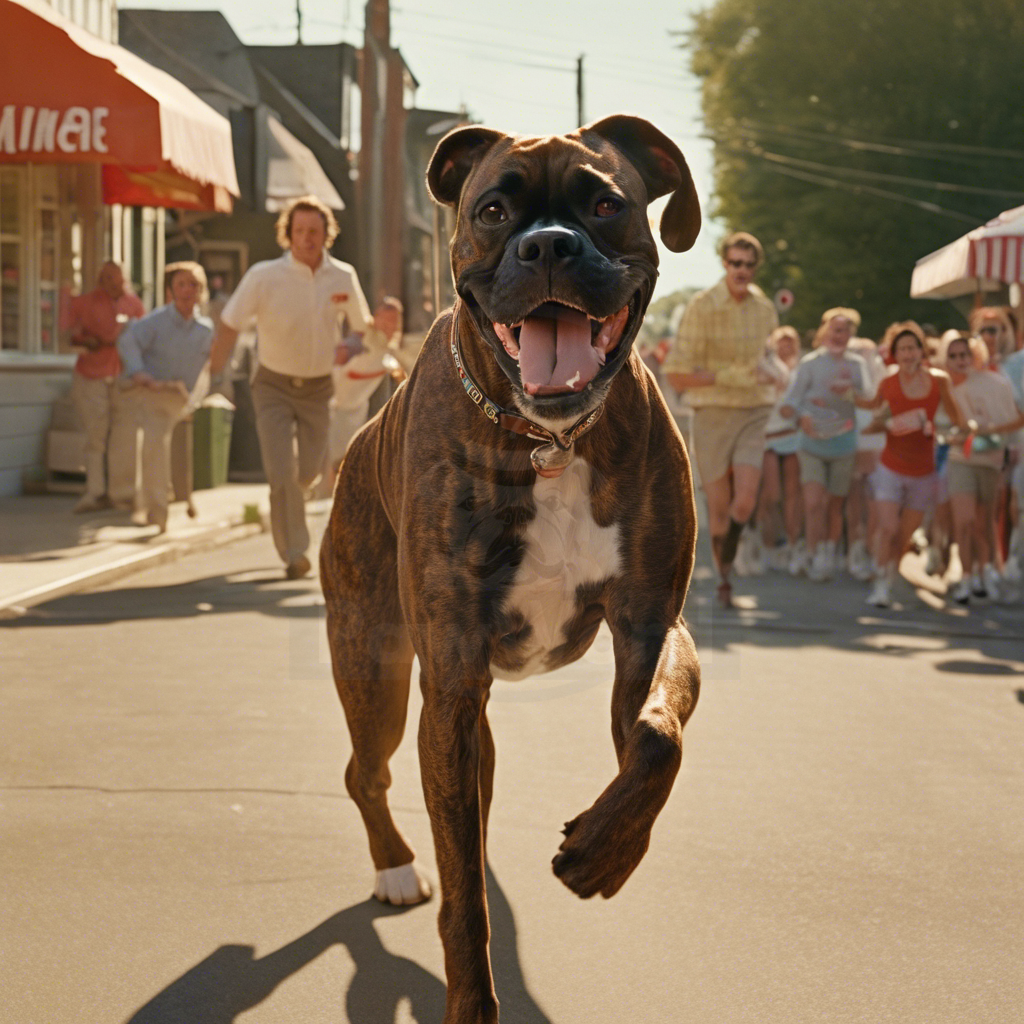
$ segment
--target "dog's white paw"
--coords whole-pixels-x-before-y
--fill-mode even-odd
[[[430,884],[414,863],[382,870],[377,872],[374,894],[379,901],[396,905],[411,905],[427,900],[432,896],[432,890]]]

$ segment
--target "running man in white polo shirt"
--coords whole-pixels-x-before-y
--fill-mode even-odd
[[[338,225],[331,210],[315,197],[307,196],[291,201],[277,220],[277,241],[286,252],[279,259],[257,263],[246,273],[221,314],[220,325],[211,355],[211,372],[217,374],[227,363],[240,331],[255,322],[258,335],[259,367],[252,389],[263,464],[269,482],[272,536],[291,580],[310,573],[310,539],[305,513],[305,494],[317,481],[325,461],[330,417],[329,403],[333,393],[332,366],[348,359],[342,337],[361,337],[373,323],[354,268],[329,256],[328,249],[338,235]]]

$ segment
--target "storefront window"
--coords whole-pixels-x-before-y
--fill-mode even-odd
[[[58,246],[57,211],[50,209],[40,209],[39,214],[39,259],[40,263],[39,298],[39,309],[40,313],[39,334],[41,350],[45,352],[56,352],[58,343],[57,304],[58,300]]]
[[[1,168],[0,173],[0,350],[19,349],[21,345],[22,305],[22,284],[24,277],[23,197],[25,185],[25,174],[23,168]]]

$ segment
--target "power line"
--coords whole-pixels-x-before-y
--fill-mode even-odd
[[[977,171],[983,167],[987,158],[977,156],[928,154],[909,150],[904,152],[895,151],[892,147],[877,148],[872,144],[846,146],[833,140],[824,141],[824,145],[832,144],[841,148],[850,149],[857,153],[867,153],[880,152],[885,155],[897,156],[904,159],[939,161],[942,165],[959,165]],[[737,137],[759,145],[785,145],[791,148],[809,151],[814,154],[821,154],[823,140],[819,138],[807,138],[795,136],[782,131],[764,130],[753,131],[737,127],[734,131]]]
[[[735,148],[733,152],[756,156],[771,162],[805,169],[827,171],[841,176],[856,177],[907,185],[934,190],[1006,198],[1024,198],[1024,191],[997,189],[895,175],[855,168],[839,167],[787,156],[759,149],[747,150]]]
[[[576,64],[560,66],[515,59],[504,55],[506,48],[500,44],[482,43],[473,43],[461,37],[447,36],[439,33],[417,32],[417,34],[438,40],[449,49],[474,59],[493,63],[576,74],[577,70]],[[678,92],[678,88],[665,80],[646,77],[641,75],[620,73],[614,70],[602,72],[602,77],[617,81],[643,85]],[[501,51],[501,55],[479,53],[481,47],[485,48],[493,47]],[[600,64],[604,62],[599,57],[594,59]]]
[[[529,55],[536,53],[523,48],[506,46],[473,40],[458,36],[451,36],[417,29],[414,34],[418,37],[425,37],[451,43],[455,43],[474,48],[467,51],[472,56],[483,57],[477,52],[480,47],[496,47],[504,53],[509,50],[518,50]],[[487,57],[488,61],[498,60],[503,63],[536,68],[554,71],[575,72],[575,62],[561,66],[553,64],[544,64],[537,62],[528,62],[509,57]],[[540,56],[548,56],[546,53]]]
[[[857,184],[834,178],[817,175],[774,164],[768,164],[766,169],[797,179],[835,189],[843,189],[859,194],[864,193],[914,206],[929,212],[974,225],[978,225],[978,218],[942,207],[937,204],[909,197],[896,193],[866,185]]]
[[[391,12],[407,17],[423,18],[432,22],[441,21],[453,21],[462,26],[472,26],[494,30],[506,34],[508,26],[491,21],[467,19],[461,16],[440,14],[433,11],[427,12],[408,7],[392,5]],[[544,32],[517,27],[517,35],[541,37],[545,39],[562,38],[577,48],[583,45],[578,37],[554,36],[549,32]],[[678,63],[645,59],[642,64],[646,67],[662,67],[667,70],[678,71],[682,70],[682,62]],[[533,55],[553,57],[561,56],[549,50],[535,49],[531,51]],[[593,43],[588,42],[584,45],[588,55],[598,49]],[[616,58],[601,58],[609,61],[628,65],[632,62]],[[466,42],[477,43],[476,39],[467,39]],[[511,45],[505,48],[525,49]],[[492,45],[505,46],[503,42]]]
[[[768,125],[761,122],[745,121],[736,129],[742,134],[758,132],[791,136],[817,141],[824,141],[854,149],[881,152],[893,155],[908,156],[936,159],[950,159],[951,155],[982,157],[996,157],[1010,159],[1024,159],[1024,152],[1013,150],[948,143],[935,143],[921,140],[889,139],[883,142],[876,142],[788,126]]]

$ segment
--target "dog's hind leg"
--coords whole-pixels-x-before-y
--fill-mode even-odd
[[[392,641],[402,649],[385,656],[367,673],[336,672],[336,682],[350,731],[353,752],[345,773],[346,786],[361,814],[367,831],[371,855],[377,872],[374,895],[381,901],[396,904],[416,903],[431,897],[430,885],[415,864],[414,851],[393,820],[387,798],[391,777],[388,763],[401,741],[405,728],[412,654],[406,637]]]

